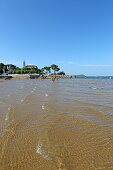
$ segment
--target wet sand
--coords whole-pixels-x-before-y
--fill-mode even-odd
[[[51,170],[95,170],[99,169],[106,170],[113,169],[113,80],[104,80],[67,79],[63,80],[60,80],[54,83],[49,80],[20,80],[0,82],[0,170]]]

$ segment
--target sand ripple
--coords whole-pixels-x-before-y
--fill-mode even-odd
[[[93,81],[88,82],[88,80],[75,80],[59,80],[56,84],[52,83],[48,80],[41,81],[35,80],[10,81],[1,83],[0,85],[1,89],[0,98],[0,132],[4,134],[0,136],[0,170],[66,170],[92,170],[101,169],[106,170],[113,169],[113,103],[112,101],[113,97],[112,80],[107,83],[100,79],[98,83]],[[7,94],[11,94],[8,98]],[[96,88],[94,90],[90,87]]]

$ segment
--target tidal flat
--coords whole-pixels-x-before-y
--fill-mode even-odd
[[[99,169],[106,170],[113,169],[113,80],[107,79],[60,79],[54,83],[47,79],[43,80],[36,79],[32,80],[26,80],[16,80],[0,82],[0,170],[76,170],[95,170]]]

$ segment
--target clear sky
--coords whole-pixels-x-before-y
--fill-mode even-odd
[[[18,66],[22,67],[23,60],[25,60],[27,64],[34,64],[41,68],[44,66],[48,66],[52,64],[57,64],[64,71],[68,74],[74,74],[97,75],[113,75],[113,0],[0,0],[0,62],[3,62],[7,64],[12,63]]]

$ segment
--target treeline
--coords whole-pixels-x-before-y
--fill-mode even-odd
[[[4,70],[7,71],[8,71],[7,68],[6,64],[5,66],[4,63],[0,63],[0,74],[3,74]]]
[[[62,71],[60,71],[60,67],[59,69],[58,65],[53,64],[50,66],[46,66],[40,69],[37,67],[32,67],[30,68],[26,66],[22,68],[21,68],[14,66],[16,67],[12,69],[8,69],[7,67],[8,66],[2,63],[0,63],[0,74],[6,73],[11,74],[34,74],[32,73],[41,74],[49,74],[51,73],[56,74],[56,73],[60,75],[64,75],[66,74]]]
[[[37,68],[26,68],[28,67],[21,68],[17,67],[13,70],[9,70],[8,73],[9,74],[27,74],[31,73],[31,74],[35,73],[38,74],[42,74],[41,70]]]

